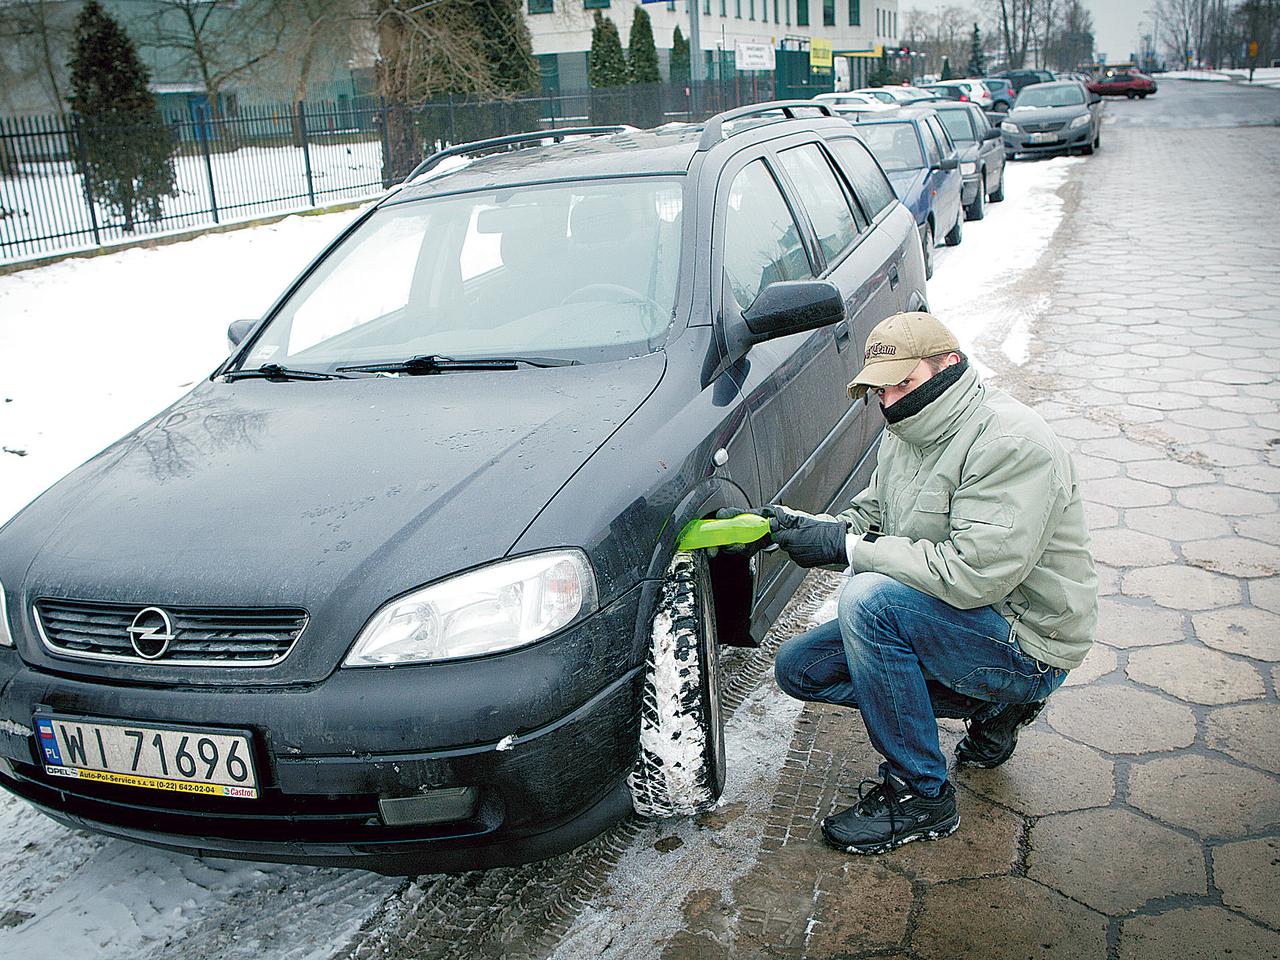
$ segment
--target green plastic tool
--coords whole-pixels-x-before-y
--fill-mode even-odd
[[[751,543],[770,533],[770,522],[767,518],[751,513],[744,513],[728,519],[691,520],[682,530],[678,542],[678,550],[685,551],[737,544]]]

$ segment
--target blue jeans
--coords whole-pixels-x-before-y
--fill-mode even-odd
[[[1008,622],[993,606],[963,611],[879,573],[861,573],[850,578],[840,592],[838,618],[783,642],[776,655],[775,672],[780,689],[798,699],[859,708],[874,748],[885,758],[880,774],[891,772],[923,795],[936,796],[947,780],[947,763],[939,744],[936,717],[963,717],[986,721],[995,718],[1006,706],[1043,700],[1065,680],[1066,671],[1044,665],[1021,651]]]

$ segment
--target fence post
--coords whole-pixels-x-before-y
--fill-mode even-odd
[[[205,165],[212,217],[215,224],[219,223],[216,195],[210,156],[207,125],[208,119],[208,112],[203,106],[197,109],[197,134],[199,139]]]
[[[451,91],[448,95],[448,126],[449,134],[446,146],[453,146],[456,142],[454,126],[454,114],[453,95]]]
[[[88,169],[87,158],[80,121],[79,114],[72,114],[73,120],[73,128],[72,132],[75,140],[78,165],[81,173],[84,196],[90,219],[92,233],[95,246],[101,246],[101,239],[94,198]]]
[[[305,114],[304,101],[297,101],[298,120],[301,136],[304,159],[309,205],[314,207],[316,203],[311,160],[308,143],[308,133]]]
[[[392,182],[390,171],[391,157],[389,135],[389,112],[385,97],[379,97],[379,106],[381,117],[382,149],[383,158],[382,169],[382,180],[384,189],[389,188]]]

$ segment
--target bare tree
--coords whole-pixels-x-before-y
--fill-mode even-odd
[[[976,18],[970,9],[952,4],[935,11],[912,8],[906,11],[902,22],[901,39],[913,49],[921,51],[926,55],[923,67],[925,73],[939,73],[945,60],[949,62],[954,70],[963,72],[969,60],[971,50],[972,26]]]
[[[1092,60],[1094,44],[1094,26],[1092,14],[1084,5],[1082,0],[1062,0],[1056,26],[1049,37],[1044,61],[1047,66],[1063,70],[1074,69]]]
[[[190,64],[204,87],[212,119],[221,116],[220,97],[224,90],[279,53],[286,25],[280,8],[288,6],[265,0],[149,0],[156,9],[151,17],[152,34],[145,45],[176,52],[179,58]]]
[[[66,65],[72,40],[75,5],[53,0],[12,0],[0,4],[0,39],[15,55],[0,62],[0,80],[3,84],[16,83],[25,77],[36,77],[44,93],[55,106],[59,117],[66,121],[65,101],[67,77]]]
[[[368,13],[368,0],[291,0],[279,7],[282,20],[282,40],[277,60],[286,67],[292,80],[292,100],[296,102],[305,99],[315,68],[317,55],[327,47],[354,45],[353,33],[357,19]]]
[[[1025,65],[1029,46],[1032,36],[1033,22],[1036,0],[996,0],[998,23],[1006,65],[1011,69],[1019,69]]]
[[[1156,8],[1166,35],[1166,42],[1170,59],[1180,69],[1188,66],[1188,58],[1195,56],[1193,45],[1201,0],[1158,0]]]

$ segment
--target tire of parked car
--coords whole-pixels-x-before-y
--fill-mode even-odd
[[[977,192],[973,201],[965,209],[964,214],[965,220],[976,221],[982,220],[985,216],[987,195],[985,188],[986,172],[982,171],[980,175],[980,183],[983,184]]]
[[[995,190],[989,194],[988,199],[990,203],[997,203],[1001,202],[1005,199],[1004,188],[1004,170],[1002,169],[999,181]]]
[[[640,751],[628,781],[635,813],[649,819],[692,815],[714,806],[724,787],[726,771],[723,718],[720,701],[717,637],[708,563],[701,552],[677,552],[663,581],[651,629],[640,712]]]
[[[925,265],[925,280],[932,279],[934,268],[934,254],[935,238],[933,225],[931,221],[926,224],[926,231],[922,243]]]
[[[944,241],[947,246],[957,246],[962,242],[963,224],[964,216],[962,212],[951,229],[944,237]]]

